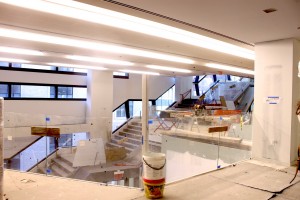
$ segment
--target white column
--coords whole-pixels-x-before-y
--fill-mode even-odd
[[[252,152],[254,158],[262,159],[266,159],[283,164],[290,165],[297,159],[296,153],[297,147],[299,143],[299,123],[295,114],[297,101],[300,101],[300,78],[297,77],[298,71],[298,65],[300,58],[300,46],[299,41],[292,39],[287,39],[283,40],[273,41],[256,44],[255,49],[256,56],[255,61],[255,82],[253,124],[253,147]],[[279,101],[277,104],[272,97],[279,97]]]
[[[97,138],[101,137],[104,142],[109,140],[111,135],[112,127],[112,121],[113,99],[113,71],[105,71],[89,70],[87,80],[87,98],[86,115],[87,123],[91,124],[90,138]]]
[[[144,75],[146,74],[142,75],[142,127],[143,143],[142,150],[143,156],[147,151],[148,153],[148,149],[149,143],[148,144],[149,138],[149,133],[148,116],[148,100],[149,102],[148,95],[148,75]]]
[[[2,98],[0,98],[0,199],[4,198],[3,197],[3,184],[4,178],[3,180],[4,175],[3,156],[3,143],[4,125],[4,99]]]

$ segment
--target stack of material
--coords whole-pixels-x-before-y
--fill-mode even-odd
[[[126,151],[125,147],[108,147],[105,149],[106,159],[108,161],[114,161],[123,160],[126,156]]]

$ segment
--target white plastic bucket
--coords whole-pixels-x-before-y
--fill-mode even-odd
[[[157,153],[149,152],[144,155],[143,156],[143,178],[149,180],[155,180],[164,179],[165,177],[165,167],[166,161],[165,154],[161,153]]]

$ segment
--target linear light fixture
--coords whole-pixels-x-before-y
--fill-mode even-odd
[[[42,52],[33,50],[26,49],[16,48],[1,46],[0,46],[0,52],[9,53],[15,54],[28,55],[41,56],[46,55]]]
[[[223,70],[229,71],[238,72],[246,74],[254,75],[254,71],[240,68],[231,66],[224,65],[213,63],[208,63],[204,65],[207,67]]]
[[[108,64],[113,65],[130,66],[134,65],[134,63],[129,62],[125,61],[115,60],[102,58],[90,57],[74,55],[67,55],[66,58],[74,60],[84,61],[98,63]]]
[[[118,70],[121,72],[132,73],[136,74],[140,74],[155,75],[161,75],[159,73],[155,72],[143,71],[129,70]]]
[[[25,8],[53,14],[67,17],[90,22],[127,30],[137,32],[178,42],[200,47],[236,56],[254,60],[254,51],[234,45],[229,43],[214,39],[198,34],[163,24],[141,18],[136,17],[102,8],[71,0],[25,0],[0,0],[0,2]]]
[[[161,70],[168,71],[176,72],[187,73],[191,73],[192,71],[190,70],[177,68],[171,67],[162,66],[154,65],[147,65],[146,67],[148,68]]]
[[[0,61],[6,62],[19,63],[30,63],[30,61],[21,59],[7,58],[0,57]]]
[[[76,68],[83,69],[101,70],[106,70],[107,68],[95,66],[81,65],[74,64],[62,63],[47,63],[48,65],[62,67]]]
[[[189,64],[195,63],[190,59],[164,54],[148,51],[131,48],[120,46],[107,44],[105,43],[93,42],[85,40],[73,39],[65,37],[60,37],[52,35],[42,34],[30,32],[16,30],[4,28],[0,28],[0,36],[4,37],[24,40],[31,41],[60,45],[75,47],[86,49],[102,51],[106,52],[137,56],[163,60],[182,63]]]

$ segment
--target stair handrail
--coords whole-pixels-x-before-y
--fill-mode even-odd
[[[58,148],[56,149],[52,152],[49,154],[44,157],[46,158],[44,158],[37,162],[37,163],[27,170],[25,171],[28,172],[35,168],[35,167],[39,167],[37,166],[44,161],[49,157],[58,151],[59,149]]]
[[[191,99],[191,91],[192,91],[190,88],[189,90],[181,94],[180,93],[181,98],[180,102],[182,102],[189,94]]]
[[[204,99],[205,95],[213,88],[221,81],[219,80],[218,80],[212,84],[198,99],[198,100],[203,99]]]

